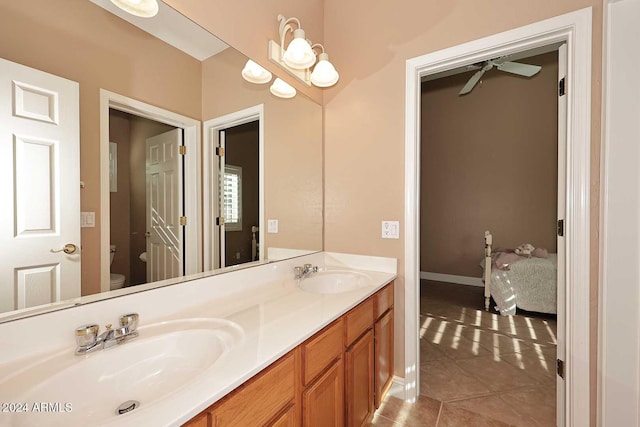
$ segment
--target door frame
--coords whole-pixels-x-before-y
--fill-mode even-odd
[[[566,375],[564,425],[589,425],[590,389],[590,287],[584,284],[590,283],[590,143],[592,12],[590,7],[501,33],[410,59],[406,63],[405,169],[405,257],[404,270],[405,280],[404,293],[405,315],[405,399],[414,402],[419,394],[419,301],[419,267],[420,245],[419,239],[420,173],[420,86],[422,77],[495,57],[561,42],[567,42],[568,60],[568,97],[566,169],[566,242],[565,301]]]
[[[188,242],[195,242],[195,250],[186,250],[184,256],[185,275],[202,272],[202,255],[201,178],[200,154],[201,132],[201,122],[197,120],[100,88],[100,237],[100,262],[101,292],[110,291],[110,208],[109,175],[109,109],[113,108],[125,112],[183,129],[184,143],[186,150],[183,173],[184,205],[184,212],[188,220],[184,230],[184,239]]]
[[[214,224],[218,207],[218,187],[215,183],[218,175],[218,162],[215,162],[213,157],[219,141],[218,132],[222,130],[258,120],[259,137],[258,141],[259,161],[258,159],[259,175],[259,262],[264,259],[266,245],[264,244],[265,234],[264,226],[265,220],[264,171],[264,103],[211,119],[204,122],[203,172],[204,182],[203,186],[204,226],[204,268],[206,272],[214,269],[212,259],[215,254],[215,244],[218,239],[219,228]]]

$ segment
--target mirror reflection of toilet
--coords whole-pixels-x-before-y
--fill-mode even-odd
[[[120,289],[123,287],[125,280],[125,275],[121,274],[114,273],[110,273],[110,290],[115,290]],[[116,249],[116,245],[110,245],[110,266],[112,263],[115,255]]]

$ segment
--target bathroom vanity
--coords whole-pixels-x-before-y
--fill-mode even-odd
[[[45,413],[32,411],[0,413],[0,426],[39,425],[181,426],[316,425],[360,425],[369,420],[391,382],[393,371],[393,306],[397,259],[322,252],[213,275],[129,295],[123,290],[112,293],[115,297],[0,324],[0,401],[31,405],[37,402],[51,403],[58,410]],[[114,323],[123,313],[139,313],[138,337],[130,341],[85,355],[75,356],[74,330],[80,325]],[[320,268],[303,279],[294,279],[294,268],[307,264]]]
[[[337,319],[222,399],[185,424],[189,427],[260,426],[361,426],[368,422],[391,384],[393,373],[393,281]]]

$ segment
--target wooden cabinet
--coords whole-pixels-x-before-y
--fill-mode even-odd
[[[302,425],[305,427],[317,426],[318,427],[325,427],[329,426],[338,427],[344,426],[344,369],[342,359],[338,359],[331,367],[303,392],[302,403]]]
[[[235,426],[278,427],[315,426],[322,427],[363,426],[369,421],[391,384],[393,376],[393,281],[391,283],[323,329],[221,400],[185,424],[189,427],[218,427]]]
[[[298,425],[297,420],[297,414],[295,410],[295,405],[291,404],[283,413],[278,415],[275,420],[268,425],[268,427],[294,427]]]
[[[341,356],[343,352],[343,319],[341,318],[318,333],[302,344],[303,385],[308,385],[324,370],[335,360]]]
[[[209,417],[208,413],[201,413],[201,414],[195,417],[189,421],[185,424],[184,423],[184,427],[209,427],[209,423],[208,418]]]
[[[345,390],[346,404],[346,424],[348,427],[365,425],[373,415],[374,393],[373,375],[374,367],[374,340],[372,328],[370,329],[345,351],[345,356],[346,366],[345,370],[346,386]]]
[[[295,350],[294,350],[249,381],[213,407],[209,412],[212,427],[264,426],[286,407],[291,405],[295,398],[296,384]]]
[[[394,361],[393,356],[394,348],[393,343],[394,337],[393,333],[394,323],[393,310],[388,310],[375,324],[375,396],[375,407],[378,408],[392,382],[393,376],[393,367]]]

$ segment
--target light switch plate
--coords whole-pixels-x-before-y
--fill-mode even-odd
[[[267,232],[270,233],[278,233],[278,220],[276,219],[269,219],[268,222],[268,228]]]
[[[81,212],[81,228],[88,228],[95,227],[95,212]]]
[[[382,239],[399,239],[399,221],[386,221],[382,220]]]

